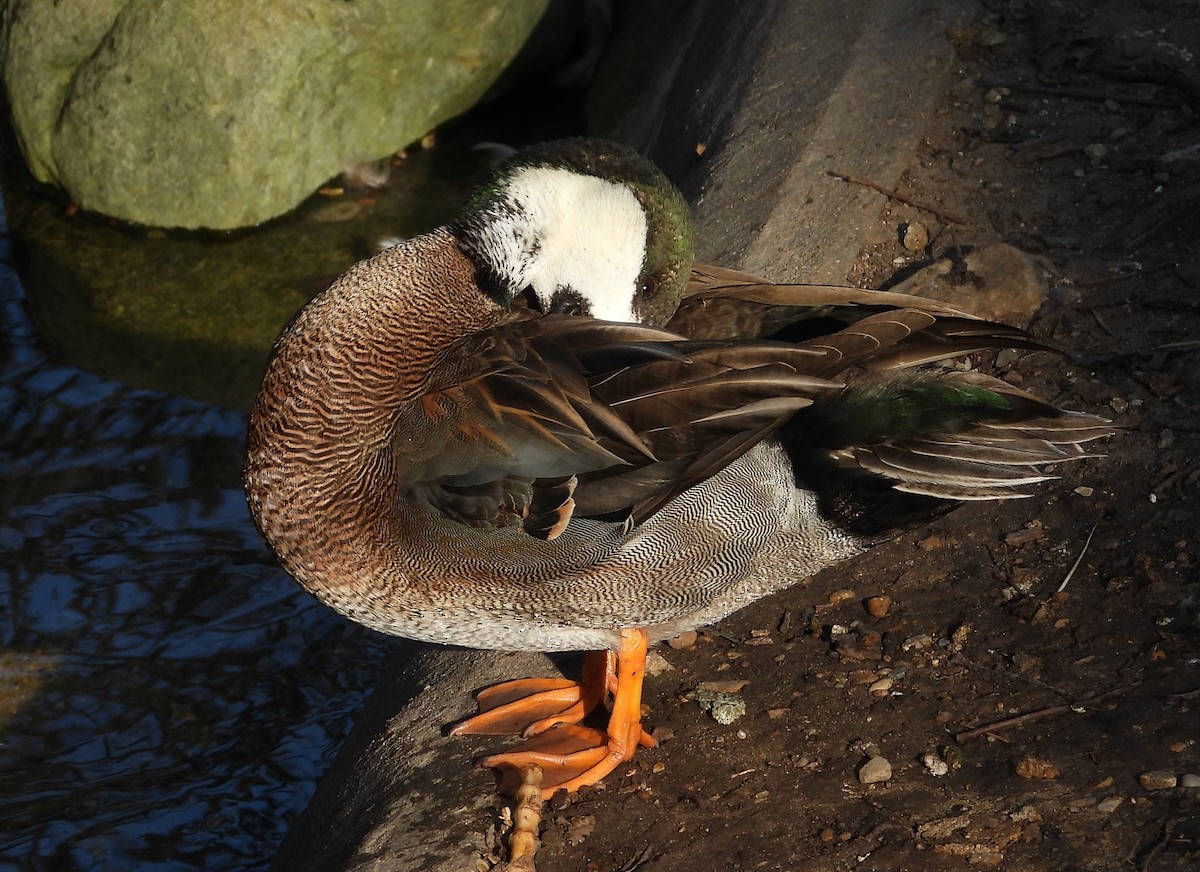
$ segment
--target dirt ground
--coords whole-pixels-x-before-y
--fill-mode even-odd
[[[1200,9],[1194,1],[987,2],[984,24],[952,34],[962,64],[898,193],[935,211],[890,199],[854,278],[874,287],[932,261],[949,261],[960,284],[986,284],[961,259],[970,249],[1001,242],[1025,252],[1049,279],[1049,296],[1032,317],[1031,332],[1070,355],[1012,354],[996,362],[998,373],[1067,407],[1106,414],[1124,429],[1107,444],[1108,457],[1062,468],[1037,499],[967,506],[786,593],[748,608],[683,648],[662,652],[671,667],[647,680],[648,722],[661,741],[595,789],[547,803],[538,870],[926,870],[985,868],[1020,870],[1179,870],[1200,868],[1200,788],[1146,789],[1146,772],[1200,775],[1200,601],[1195,501],[1200,483],[1200,139]],[[683,694],[708,681],[742,681],[746,715],[723,726]],[[858,774],[873,753],[890,762],[891,778],[863,785]],[[931,233],[928,248],[905,249],[902,227],[920,222]],[[884,593],[893,600],[885,616],[872,617],[863,601]],[[990,735],[963,737],[962,732],[997,723]]]

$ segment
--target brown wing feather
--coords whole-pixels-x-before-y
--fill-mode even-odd
[[[428,376],[429,389],[407,406],[397,422],[394,440],[400,486],[413,498],[424,500],[464,523],[485,526],[526,525],[533,534],[553,538],[569,520],[576,474],[654,458],[649,448],[625,421],[592,393],[580,355],[608,345],[622,360],[636,359],[639,344],[656,346],[642,354],[656,360],[666,353],[655,347],[676,336],[634,325],[605,325],[576,318],[569,326],[560,322],[572,319],[547,318],[509,323],[478,334],[452,350]]]
[[[853,378],[856,372],[880,373],[883,378],[908,378],[899,371],[982,351],[1009,348],[1049,350],[1018,328],[987,321],[932,300],[902,294],[819,285],[780,284],[719,267],[695,265],[681,306],[667,328],[695,337],[721,337],[730,329],[743,336],[769,336],[788,331],[818,333],[803,344],[827,352],[806,371],[826,378]],[[1010,396],[1029,411],[1024,417],[978,424],[964,431],[872,445],[848,445],[837,454],[837,459],[890,480],[898,490],[949,499],[993,499],[1028,495],[1020,486],[1047,479],[1042,467],[1052,462],[1097,456],[1082,446],[1112,433],[1111,423],[1095,416],[1065,412],[987,376],[956,372],[947,378]],[[801,412],[794,425],[801,428],[806,415]]]
[[[431,374],[428,388],[397,427],[397,452],[409,465],[399,473],[411,492],[464,522],[500,526],[520,523],[531,535],[553,539],[574,515],[631,514],[636,522],[645,519],[683,490],[711,476],[792,420],[799,427],[813,401],[835,402],[845,381],[864,373],[899,370],[978,351],[1003,347],[1042,348],[1023,331],[974,318],[938,303],[902,295],[827,286],[769,284],[728,270],[698,271],[678,316],[663,330],[563,316],[527,317],[478,334],[452,351]],[[977,425],[964,434],[936,434],[873,445],[849,445],[833,450],[832,459],[892,481],[898,490],[959,499],[1020,495],[1014,489],[1046,478],[1038,465],[1087,455],[1080,445],[1110,432],[1106,421],[1089,416],[1071,416],[1042,403],[1026,420]],[[754,326],[751,336],[809,319],[823,319],[824,330],[802,341],[722,338],[731,328],[702,322],[721,307]],[[1017,396],[1020,392],[999,381],[957,372],[949,378]],[[674,331],[684,326],[695,332],[689,339]]]
[[[429,377],[433,386],[414,402],[397,427],[397,455],[410,462],[400,474],[408,492],[465,523],[502,526],[521,523],[531,534],[550,538],[560,532],[575,510],[591,514],[635,511],[642,518],[686,488],[711,475],[779,427],[815,394],[838,389],[841,384],[808,372],[832,354],[829,350],[772,343],[694,343],[662,331],[577,318],[549,316],[500,326],[461,345]]]
[[[970,314],[935,301],[908,295],[831,285],[775,283],[744,273],[709,265],[698,264],[693,266],[683,299],[675,315],[667,324],[668,329],[694,339],[750,339],[767,337],[792,324],[829,318],[848,323],[882,309],[912,309],[943,317],[973,318]]]

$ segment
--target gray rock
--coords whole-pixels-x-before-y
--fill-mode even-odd
[[[993,243],[969,252],[957,271],[949,260],[943,260],[926,267],[892,289],[897,292],[929,297],[989,319],[1017,325],[1028,325],[1049,294],[1049,278],[1046,266],[1034,257],[1012,246],[1002,243]]]
[[[0,57],[14,124],[29,166],[39,180],[61,187],[82,208],[149,225],[225,229],[255,224],[287,212],[345,166],[388,155],[474,104],[518,53],[549,0],[462,0],[356,3],[303,0],[283,4],[260,0],[224,4],[115,0],[63,4],[49,0],[0,0],[4,21]]]
[[[1200,788],[1200,775],[1199,775],[1193,773],[1183,774],[1179,781],[1179,785],[1182,787],[1191,789]]]
[[[858,772],[858,780],[863,784],[869,784],[885,782],[892,778],[893,771],[890,762],[882,756],[874,756],[861,766]]]

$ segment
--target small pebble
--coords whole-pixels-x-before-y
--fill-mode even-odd
[[[932,637],[927,634],[920,634],[908,638],[902,644],[903,651],[916,650],[923,650],[930,647],[933,642]]]
[[[891,677],[883,677],[874,682],[868,687],[868,691],[874,695],[881,696],[885,696],[889,694],[894,681]]]
[[[646,673],[651,676],[658,676],[675,670],[675,669],[657,649],[651,649],[647,655]]]
[[[672,649],[678,650],[691,649],[696,643],[698,633],[694,630],[690,630],[684,632],[669,640],[667,643]]]
[[[858,771],[858,778],[861,784],[869,784],[885,782],[892,778],[892,766],[883,756],[875,756],[866,762]]]
[[[1200,788],[1200,775],[1189,773],[1182,776],[1179,782],[1180,786],[1182,787],[1191,789]]]
[[[1123,801],[1123,797],[1113,796],[1099,802],[1096,806],[1097,810],[1105,814],[1110,814],[1118,808]]]
[[[928,247],[930,236],[927,226],[920,222],[908,222],[903,229],[902,243],[905,249],[913,253],[920,253]]]
[[[1174,788],[1177,784],[1177,778],[1175,773],[1162,770],[1153,770],[1140,774],[1139,781],[1142,787],[1147,790],[1157,790]]]
[[[872,617],[879,618],[885,617],[888,613],[892,605],[892,597],[885,595],[869,597],[865,603],[865,609]]]
[[[1084,486],[1079,486],[1074,489],[1074,492],[1078,495],[1084,497],[1091,497],[1095,491],[1092,487]]]
[[[1109,404],[1113,411],[1119,414],[1123,414],[1128,410],[1129,406],[1128,402],[1125,399],[1117,397],[1112,399]]]
[[[1058,778],[1060,774],[1060,768],[1050,761],[1030,755],[1026,755],[1017,761],[1014,768],[1017,775],[1022,778],[1052,780]]]
[[[928,771],[935,777],[942,777],[948,774],[950,767],[939,755],[933,752],[929,752],[922,756],[922,761]]]
[[[1098,143],[1094,143],[1084,147],[1084,153],[1089,159],[1093,167],[1099,167],[1103,158],[1108,154],[1108,149],[1105,145]]]
[[[923,551],[932,551],[940,549],[944,543],[942,537],[936,534],[930,534],[917,542],[918,548]]]
[[[850,589],[840,589],[831,593],[828,598],[829,604],[838,604],[845,601],[855,599],[856,595],[854,591]]]
[[[962,768],[964,760],[961,748],[957,745],[949,745],[941,748],[941,756],[950,768],[956,770]]]
[[[1115,113],[1121,110],[1121,106],[1118,102],[1111,99],[1106,99],[1103,104],[1104,107],[1107,112]]]

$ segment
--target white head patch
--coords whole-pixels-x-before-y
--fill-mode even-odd
[[[641,204],[626,185],[560,168],[532,167],[518,170],[506,186],[503,204],[495,214],[504,218],[490,221],[479,232],[484,250],[501,276],[511,279],[515,288],[531,287],[543,306],[548,308],[556,292],[569,287],[590,306],[590,315],[598,319],[634,322],[633,301],[637,293],[647,245],[647,219]]]

